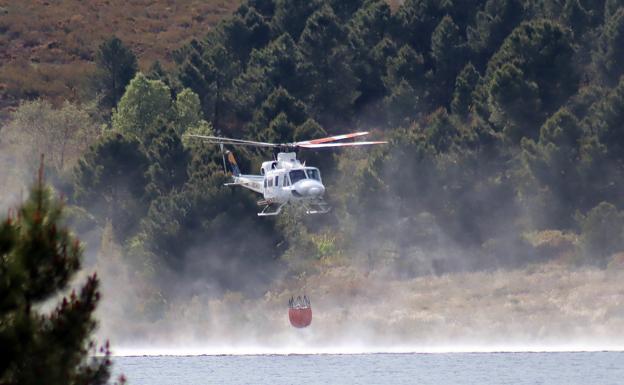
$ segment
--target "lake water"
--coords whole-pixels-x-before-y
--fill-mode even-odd
[[[114,373],[124,373],[130,385],[149,385],[268,384],[272,385],[313,384],[417,384],[421,385],[468,384],[506,384],[617,385],[624,384],[624,352],[592,352],[550,353],[494,353],[368,354],[338,355],[329,354],[311,355],[235,355],[213,356],[143,356],[114,358]]]

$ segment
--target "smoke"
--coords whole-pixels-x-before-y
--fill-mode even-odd
[[[284,353],[459,350],[570,349],[606,349],[624,346],[624,340],[615,332],[624,326],[623,295],[621,288],[622,272],[610,272],[594,268],[574,269],[555,264],[542,264],[523,269],[448,274],[440,276],[427,276],[406,280],[389,279],[387,275],[362,272],[352,268],[333,268],[314,276],[287,281],[271,288],[261,299],[249,299],[238,293],[230,293],[218,298],[205,294],[172,304],[165,317],[155,323],[128,322],[111,337],[119,352],[210,354],[247,353]],[[292,292],[304,290],[313,301],[313,321],[310,327],[300,330],[289,326],[286,303]]]
[[[31,170],[24,164],[17,155],[9,151],[9,145],[0,140],[0,179],[3,183],[0,183],[0,212],[6,214],[9,209],[13,208],[24,199],[25,195],[28,191],[29,184],[35,180],[34,173],[30,173]],[[3,130],[0,128],[0,139]]]
[[[496,198],[507,186],[467,188],[458,204],[477,202],[466,209],[455,228],[450,229],[427,209],[435,207],[437,189],[412,185],[409,193],[389,189],[381,206],[368,202],[366,193],[356,192],[354,199],[369,214],[355,219],[339,211],[334,217],[305,219],[308,226],[323,231],[335,231],[335,239],[344,232],[354,239],[348,246],[349,255],[317,256],[312,269],[286,268],[277,261],[251,265],[228,259],[228,248],[214,240],[189,251],[187,268],[184,272],[162,277],[158,285],[175,294],[158,303],[154,312],[146,308],[144,295],[153,283],[143,283],[140,291],[136,279],[105,286],[102,319],[100,335],[110,339],[118,354],[350,353],[357,352],[549,350],[621,349],[624,343],[618,332],[624,325],[622,280],[624,272],[621,268],[605,269],[571,264],[569,259],[574,246],[565,233],[550,232],[558,240],[543,246],[538,239],[533,245],[517,231],[523,227],[518,218],[529,218],[531,210],[524,211]],[[287,302],[290,297],[305,294],[312,300],[313,324],[305,329],[294,329],[287,318]],[[344,164],[338,176],[325,181],[330,189],[351,188],[346,179],[358,177],[355,168],[346,173]],[[289,249],[289,257],[296,261],[309,260],[308,250]],[[381,173],[381,180],[393,180],[397,171],[391,162]],[[407,167],[400,170],[403,182],[420,171]],[[197,272],[209,268],[222,278],[201,277]],[[476,163],[471,166],[482,171],[492,165]],[[363,151],[351,166],[367,157]],[[117,311],[123,302],[129,302],[124,312]],[[246,237],[259,236],[250,227]]]
[[[481,214],[459,225],[460,231],[470,231],[471,226],[479,228],[472,232],[480,236],[498,228],[496,241],[483,236],[482,247],[466,247],[428,211],[405,206],[406,196],[390,190],[383,206],[365,205],[365,195],[354,197],[373,220],[355,224],[355,231],[348,227],[348,217],[317,219],[331,230],[349,232],[354,240],[349,254],[334,262],[322,255],[313,269],[294,272],[278,260],[261,262],[231,260],[227,247],[214,239],[189,250],[183,271],[168,271],[165,266],[130,261],[125,248],[114,240],[111,222],[102,228],[75,223],[78,236],[87,243],[84,275],[96,270],[101,279],[103,298],[98,311],[98,340],[110,339],[114,352],[121,354],[156,353],[198,354],[257,353],[338,353],[392,351],[570,350],[617,349],[624,347],[624,339],[619,332],[624,326],[624,292],[621,288],[624,270],[578,267],[555,260],[527,263],[525,245],[516,246],[512,230],[517,213],[514,208],[497,207],[494,215]],[[14,207],[31,179],[10,154],[0,151],[1,173],[15,183],[3,185],[0,207]],[[305,329],[294,329],[287,319],[287,302],[290,297],[305,294],[312,300],[313,324]],[[463,200],[496,204],[493,192],[475,189],[467,192]],[[412,202],[433,202],[436,192],[423,186],[412,186]],[[331,192],[350,174],[340,169],[341,176],[326,182]],[[391,164],[382,174],[382,179],[391,180],[396,174]],[[260,235],[245,226],[246,241],[251,242]],[[409,177],[419,170],[406,168],[399,171]],[[211,276],[202,276],[202,271],[212,271]],[[160,274],[142,274],[156,269]],[[310,256],[294,255],[302,260]]]

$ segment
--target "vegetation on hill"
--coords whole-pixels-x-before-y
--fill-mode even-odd
[[[79,159],[57,170],[58,186],[102,228],[109,221],[136,273],[152,277],[157,286],[169,274],[200,282],[216,282],[219,288],[246,291],[270,281],[283,266],[291,273],[311,271],[325,265],[383,266],[406,278],[425,273],[519,265],[563,254],[572,261],[606,266],[623,247],[624,223],[624,150],[621,123],[624,112],[624,4],[618,1],[490,0],[451,1],[407,0],[393,10],[383,0],[247,0],[227,19],[172,51],[173,65],[144,68],[133,76],[117,76],[123,85],[101,82],[100,93],[112,98],[92,102],[100,108],[88,115],[95,126],[105,124]],[[388,146],[350,151],[299,154],[322,170],[333,212],[322,217],[305,217],[294,209],[275,219],[258,219],[254,194],[225,187],[219,149],[182,138],[185,132],[215,133],[240,138],[287,141],[365,128],[390,141]],[[120,55],[98,61],[101,79],[107,74],[105,63],[119,58],[133,74],[132,43],[121,36]],[[239,149],[241,168],[256,170],[261,160],[271,155],[255,149]],[[18,108],[13,120],[18,122],[29,103]],[[175,294],[175,288],[161,286],[165,297]],[[103,58],[108,43],[104,42],[95,56]],[[552,247],[543,246],[545,238],[553,241]],[[558,244],[567,251],[555,253]]]
[[[96,68],[94,64],[98,47],[101,42],[115,35],[124,41],[138,57],[141,68],[147,69],[157,60],[165,67],[170,67],[173,61],[172,53],[181,44],[205,32],[238,7],[238,1],[211,0],[161,1],[134,0],[128,1],[109,1],[99,0],[86,2],[77,0],[62,1],[30,0],[26,1],[0,1],[0,96],[0,106],[14,105],[19,100],[40,97],[58,105],[65,100],[79,102],[91,94],[88,90]]]

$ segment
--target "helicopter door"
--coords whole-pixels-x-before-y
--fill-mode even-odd
[[[276,193],[279,189],[278,185],[279,181],[278,176],[274,173],[268,173],[265,177],[265,183],[266,187],[264,191],[264,195],[266,199],[272,199],[276,197],[277,195]]]

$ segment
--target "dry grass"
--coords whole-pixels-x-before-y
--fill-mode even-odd
[[[0,81],[0,107],[14,104],[16,100],[23,98],[41,97],[58,102],[64,99],[77,100],[72,85],[86,82],[93,69],[93,58],[100,43],[114,34],[123,40],[138,56],[141,68],[146,69],[155,60],[160,60],[165,67],[171,65],[173,51],[194,37],[202,36],[220,20],[235,10],[240,1],[212,0],[157,1],[153,0],[0,0]]]
[[[199,295],[171,305],[164,320],[149,324],[108,319],[103,314],[103,337],[116,336],[117,346],[149,342],[151,346],[211,349],[219,346],[231,348],[256,346],[266,349],[294,351],[324,351],[334,349],[379,349],[396,348],[423,349],[475,347],[484,348],[577,348],[624,346],[621,330],[624,326],[624,269],[571,268],[567,265],[550,263],[509,271],[462,273],[439,276],[426,276],[409,280],[397,280],[375,272],[363,272],[347,267],[330,268],[319,274],[282,281],[265,294],[263,298],[252,300],[234,292],[219,299]],[[312,326],[302,331],[290,327],[286,313],[286,304],[290,296],[305,293],[312,299],[314,317]],[[129,333],[120,335],[114,332],[128,329]]]
[[[231,14],[242,0],[8,0],[0,0],[0,121],[7,116],[6,107],[15,106],[20,99],[44,98],[58,105],[64,100],[78,102],[81,95],[76,93],[75,84],[86,84],[94,69],[93,61],[98,45],[114,34],[123,40],[138,55],[140,67],[145,70],[157,59],[167,68],[172,67],[172,52],[191,39],[204,35],[223,18]],[[402,0],[389,0],[392,9],[396,11]]]

